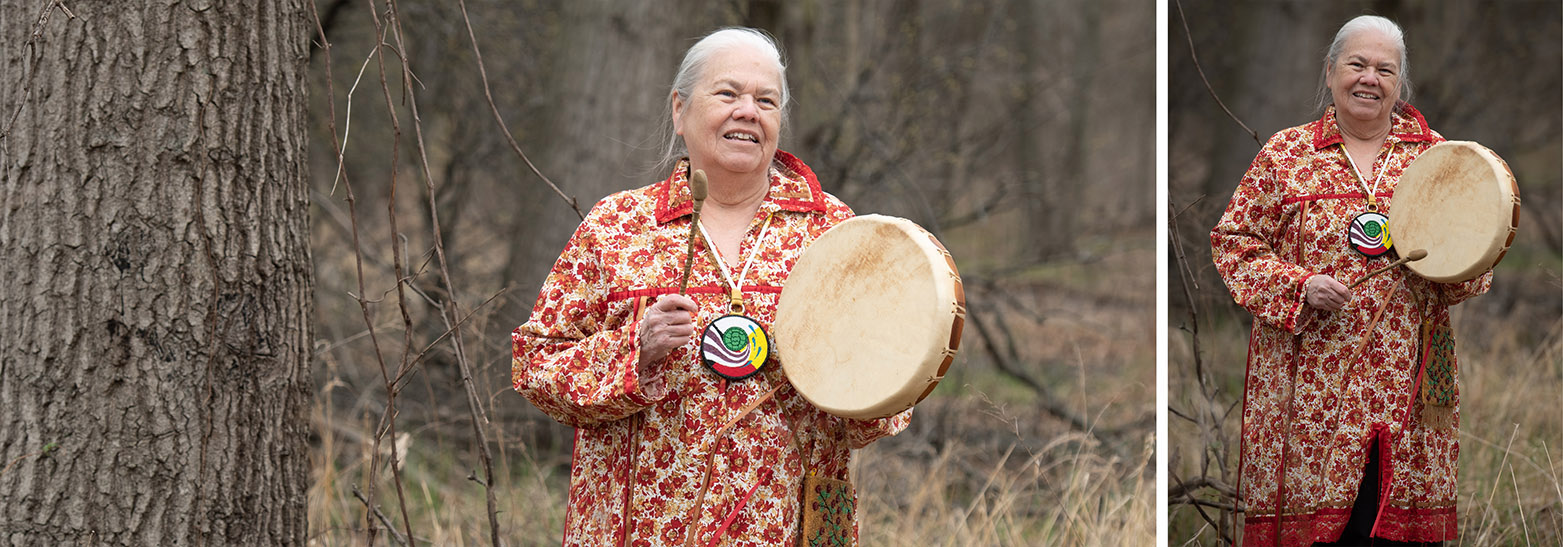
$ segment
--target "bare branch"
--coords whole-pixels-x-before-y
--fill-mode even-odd
[[[352,494],[362,502],[369,511],[382,522],[389,532],[393,540],[400,545],[407,545],[407,540],[400,535],[386,516],[380,511],[378,507],[373,506],[356,485],[352,487]]]
[[[1218,534],[1225,543],[1229,545],[1234,544],[1233,540],[1225,531],[1225,527],[1222,522],[1212,518],[1203,508],[1211,503],[1193,497],[1187,490],[1182,492],[1182,502],[1193,506],[1201,517],[1209,524],[1217,529]],[[1181,479],[1178,478],[1176,472],[1169,470],[1170,477],[1174,483],[1182,483]],[[1169,504],[1173,503],[1170,493],[1169,495]]]
[[[584,214],[579,207],[577,199],[567,195],[535,166],[520,148],[499,111],[492,96],[485,66],[468,15],[464,0],[459,0],[459,4],[479,70],[485,95],[494,117],[507,141],[513,150],[539,178],[543,180],[562,199],[575,211],[580,219],[584,220]]]
[[[398,391],[404,386],[407,378],[410,374],[422,360],[426,354],[454,332],[481,309],[508,290],[508,288],[503,288],[483,301],[453,326],[448,327],[441,335],[427,345],[411,362],[408,366],[399,371],[397,376],[393,381]]]
[[[1236,489],[1216,478],[1202,477],[1186,482],[1182,482],[1169,486],[1169,503],[1173,498],[1181,497],[1200,489],[1210,488],[1225,497],[1236,498]]]
[[[491,545],[500,546],[497,502],[494,490],[495,477],[484,424],[488,423],[472,379],[472,369],[467,356],[462,332],[455,320],[461,315],[458,294],[449,270],[436,201],[436,194],[418,108],[415,91],[412,86],[412,69],[404,55],[401,59],[404,98],[412,116],[415,141],[417,145],[419,166],[424,178],[428,208],[441,280],[447,292],[440,316],[453,333],[452,339],[457,363],[461,373],[463,385],[467,394],[468,406],[474,431],[477,438],[479,456],[487,479],[483,483],[491,534]],[[395,1],[385,0],[391,19],[392,35],[398,48],[405,53],[404,32]]]
[[[42,32],[55,7],[59,7],[70,19],[75,19],[75,15],[67,9],[60,0],[50,0],[46,4],[34,26],[33,31],[23,46],[28,52],[29,60],[36,51],[36,42],[42,36]],[[21,84],[22,95],[4,128],[0,130],[0,140],[4,140],[9,136],[20,113],[27,103],[30,96],[31,82],[35,67],[29,63],[23,76]]]
[[[1218,96],[1206,77],[1199,63],[1192,39],[1180,1],[1175,2],[1177,7],[1180,21],[1185,29],[1185,35],[1188,41],[1190,50],[1190,56],[1193,61],[1202,81],[1209,92],[1226,114],[1237,123],[1258,143],[1263,144],[1263,142],[1255,131],[1250,128],[1236,116],[1230,110]]]
[[[387,83],[383,51],[387,48],[383,38],[375,49],[381,87],[386,103],[388,117],[392,121],[393,132],[389,174],[389,196],[387,200],[387,211],[390,231],[393,235],[398,233],[396,211],[396,176],[401,132],[399,118]],[[378,362],[387,395],[387,403],[374,437],[367,479],[369,492],[367,498],[371,506],[373,502],[378,470],[379,446],[384,434],[395,436],[395,405],[396,393],[384,360],[382,357]],[[398,306],[403,319],[404,329],[403,361],[398,370],[405,367],[412,345],[412,324],[406,304],[405,281],[401,248],[393,242],[393,266],[397,281]],[[390,467],[407,538],[415,537],[407,510],[406,499],[401,479],[399,465]],[[373,3],[369,0],[368,5],[377,36],[385,36],[388,26],[382,23]],[[368,543],[373,544],[377,528],[365,517],[368,530]],[[399,458],[396,445],[392,442],[391,455],[393,462]],[[361,264],[361,251],[356,250]],[[379,351],[376,341],[377,357]]]

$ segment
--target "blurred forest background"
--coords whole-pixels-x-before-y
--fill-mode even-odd
[[[1152,457],[1155,389],[1155,81],[1155,4],[1142,0],[689,1],[441,1],[353,2],[316,0],[320,31],[311,54],[312,246],[316,280],[316,352],[310,538],[321,545],[357,542],[370,522],[436,545],[487,543],[490,533],[483,482],[492,483],[500,537],[508,544],[557,545],[561,534],[572,435],[510,389],[510,331],[527,319],[543,278],[579,220],[578,212],[527,167],[517,148],[584,211],[606,194],[659,181],[667,174],[654,171],[671,78],[684,51],[699,36],[724,25],[755,26],[775,34],[785,51],[795,108],[780,145],[810,164],[826,188],[862,213],[907,217],[934,232],[957,257],[970,309],[961,354],[940,387],[918,408],[909,431],[860,451],[855,464],[865,545],[1145,544],[1154,536]],[[517,146],[508,142],[495,114],[503,118]]]
[[[1518,238],[1496,271],[1491,291],[1454,309],[1461,353],[1460,513],[1462,545],[1560,544],[1563,534],[1563,407],[1558,404],[1563,388],[1563,197],[1563,120],[1563,14],[1557,1],[1423,2],[1391,1],[1278,1],[1241,3],[1181,0],[1169,11],[1169,205],[1173,249],[1169,253],[1169,462],[1170,543],[1217,544],[1230,539],[1243,379],[1251,315],[1233,303],[1212,264],[1208,235],[1264,139],[1279,130],[1314,120],[1324,53],[1337,28],[1352,17],[1369,12],[1396,20],[1404,28],[1416,106],[1434,129],[1450,139],[1478,141],[1504,157],[1518,180],[1523,201]],[[1257,140],[1227,116],[1201,80],[1200,69],[1227,108],[1257,133]]]

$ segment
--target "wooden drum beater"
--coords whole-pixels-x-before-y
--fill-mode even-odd
[[[1425,249],[1416,249],[1409,252],[1406,256],[1399,259],[1386,266],[1371,272],[1348,285],[1348,289],[1352,289],[1373,277],[1409,262],[1420,260],[1427,257],[1428,253]]]
[[[690,184],[692,203],[692,211],[686,258],[679,292],[680,296],[686,294],[688,282],[691,272],[694,253],[693,249],[695,240],[699,233],[699,219],[703,204],[707,196],[707,177],[703,170],[694,170],[690,178]]]

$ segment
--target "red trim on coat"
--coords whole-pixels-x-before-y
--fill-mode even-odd
[[[1282,205],[1309,201],[1315,201],[1329,199],[1358,199],[1365,198],[1365,193],[1361,192],[1352,192],[1350,193],[1316,194],[1296,196],[1290,196],[1283,198]],[[1384,192],[1376,192],[1374,195],[1381,198],[1393,198],[1393,191],[1386,191]]]
[[[653,287],[648,288],[625,290],[610,292],[604,302],[610,302],[638,297],[659,296],[667,294],[677,294],[679,291],[677,287]],[[773,294],[781,294],[783,287],[768,285],[748,285],[741,288],[741,292],[753,292]],[[684,291],[688,294],[726,294],[726,289],[718,286],[702,286],[700,287],[689,287]]]
[[[1391,132],[1389,136],[1397,138],[1401,142],[1428,142],[1440,140],[1433,133],[1421,113],[1409,103],[1399,102],[1400,111],[1391,114]],[[1343,137],[1333,123],[1328,123],[1335,119],[1335,108],[1331,106],[1326,108],[1324,115],[1312,124],[1313,146],[1318,149],[1343,142]],[[1393,129],[1396,125],[1411,125],[1397,132]]]
[[[1289,391],[1286,395],[1285,406],[1283,410],[1284,430],[1276,481],[1275,510],[1278,518],[1274,535],[1275,541],[1274,545],[1278,547],[1283,546],[1282,535],[1284,526],[1279,517],[1285,514],[1286,506],[1286,491],[1287,471],[1289,466],[1288,453],[1289,442],[1285,441],[1292,436],[1294,426],[1297,365],[1298,347],[1300,335],[1293,334],[1291,338],[1293,347],[1287,362]]]
[[[638,439],[644,418],[644,413],[633,414],[634,419],[631,424],[626,447],[629,453],[630,460],[626,480],[628,486],[625,490],[622,502],[621,513],[621,531],[619,541],[619,546],[624,547],[628,545],[627,539],[632,529],[633,516],[632,501],[634,489],[634,478],[637,472],[638,460]]]
[[[826,213],[828,200],[812,170],[799,159],[789,153],[777,149],[772,162],[791,172],[781,174],[781,186],[793,182],[792,186],[796,189],[796,183],[789,179],[788,175],[802,176],[808,199],[794,199],[774,198],[774,192],[767,195],[766,200],[774,203],[782,210],[807,213]],[[682,184],[685,175],[676,168],[668,178],[655,184],[652,191],[656,198],[655,215],[657,222],[661,224],[691,214],[693,210],[693,203],[687,190],[687,183]],[[779,185],[773,182],[772,189]]]
[[[575,505],[569,502],[574,499],[576,494],[576,481],[571,480],[567,495],[566,510],[564,517],[564,522],[570,523],[570,510]],[[579,440],[580,432],[580,428],[575,428],[572,437],[572,444],[571,469],[573,475],[574,469],[574,464],[581,444]],[[571,527],[566,525],[561,544],[561,547],[565,547],[569,545],[571,532]]]
[[[1372,537],[1381,534],[1381,526],[1384,521],[1385,511],[1388,507],[1394,484],[1395,457],[1393,451],[1395,436],[1390,434],[1387,425],[1377,423],[1371,428],[1378,443],[1379,467],[1378,487],[1379,491],[1379,505],[1376,509],[1374,523],[1368,536]]]
[[[1398,532],[1401,537],[1397,541],[1424,542],[1451,541],[1458,538],[1458,520],[1455,506],[1435,508],[1405,509],[1391,506],[1385,508],[1384,513],[1388,515],[1385,525],[1387,535]]]
[[[795,173],[803,176],[811,196],[808,201],[790,200],[777,200],[784,210],[789,210],[803,212],[818,212],[822,213],[826,211],[826,200],[825,195],[815,174],[806,164],[791,154],[778,149],[775,154],[775,160],[779,162]]]
[[[1244,396],[1244,408],[1243,413],[1245,418],[1248,410],[1250,386],[1249,382],[1253,377],[1252,370],[1254,358],[1254,350],[1260,326],[1256,324],[1249,337],[1247,359],[1245,363],[1245,372],[1243,392]],[[1237,493],[1234,506],[1240,503],[1247,506],[1243,496],[1243,480],[1242,476],[1246,463],[1246,451],[1239,449],[1239,465],[1237,477]],[[1247,420],[1240,418],[1240,442],[1247,438]],[[1241,535],[1237,543],[1241,546]]]

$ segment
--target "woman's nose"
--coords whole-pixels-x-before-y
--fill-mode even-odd
[[[758,107],[755,100],[752,96],[744,95],[737,100],[733,114],[734,119],[749,120],[758,118]]]

